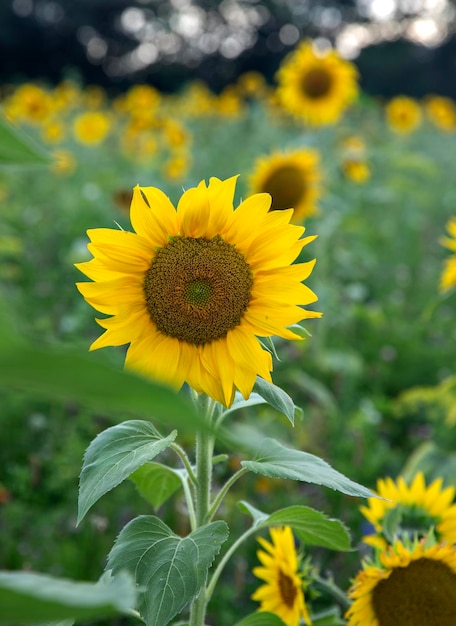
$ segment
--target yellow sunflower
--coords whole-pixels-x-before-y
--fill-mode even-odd
[[[345,616],[348,621],[348,626],[454,626],[456,622],[456,548],[448,543],[436,544],[424,539],[418,543],[408,545],[398,541],[380,554],[376,564],[365,564],[362,570],[358,573],[348,594],[353,601]]]
[[[366,182],[371,177],[371,172],[370,168],[368,164],[365,159],[359,158],[347,158],[342,161],[342,170],[345,177],[350,180],[358,184],[362,184]]]
[[[306,624],[311,624],[309,613],[304,598],[302,575],[299,571],[299,561],[296,552],[293,534],[289,527],[279,527],[270,529],[272,544],[262,538],[257,539],[265,551],[259,550],[257,554],[262,566],[253,568],[253,574],[266,582],[253,593],[252,599],[261,602],[259,610],[273,613],[279,616],[287,626],[299,626],[302,617]]]
[[[431,95],[424,100],[424,107],[428,117],[437,127],[446,132],[452,132],[456,130],[456,103],[451,99],[443,96]]]
[[[413,132],[421,123],[422,116],[419,104],[411,98],[404,96],[398,96],[390,101],[385,108],[386,117],[388,125],[397,133],[406,134]]]
[[[311,273],[315,261],[293,264],[303,247],[316,237],[301,238],[304,228],[289,224],[293,211],[269,212],[271,197],[266,194],[253,195],[233,210],[233,200],[237,176],[224,181],[212,178],[207,187],[204,181],[183,193],[176,209],[162,191],[153,187],[135,187],[130,212],[131,223],[136,232],[108,229],[89,229],[89,249],[95,258],[77,266],[92,282],[79,283],[78,288],[89,304],[111,318],[96,320],[107,331],[92,344],[91,349],[130,344],[126,357],[126,366],[178,388],[185,382],[198,392],[206,394],[228,406],[232,403],[236,387],[246,399],[251,392],[257,375],[271,382],[272,361],[270,352],[263,349],[257,337],[279,336],[286,339],[298,339],[297,335],[287,328],[305,318],[320,317],[320,313],[300,308],[317,300],[316,295],[302,283]]]
[[[80,114],[74,119],[73,126],[73,133],[77,141],[83,144],[93,146],[103,142],[110,130],[111,126],[111,121],[108,115],[100,111],[89,111]]]
[[[271,211],[294,208],[293,222],[299,222],[307,217],[315,215],[318,211],[316,203],[320,195],[320,185],[321,175],[319,166],[320,158],[318,151],[311,149],[303,149],[289,152],[275,152],[268,156],[263,156],[255,163],[253,172],[249,180],[249,189],[251,193],[269,193],[272,197]]]
[[[397,525],[397,532],[399,536],[409,536],[417,533],[421,536],[428,534],[432,528],[438,541],[456,543],[456,506],[453,502],[456,490],[452,487],[442,488],[442,479],[438,478],[427,487],[422,472],[418,472],[409,487],[401,475],[395,483],[391,478],[377,480],[377,493],[381,498],[369,498],[366,506],[360,507],[360,511],[373,526],[377,534],[364,537],[364,542],[381,549],[385,548],[388,543],[384,535],[385,527],[393,514]]]
[[[441,244],[452,251],[454,254],[445,261],[444,269],[442,273],[440,284],[440,288],[442,291],[446,291],[452,288],[456,287],[456,217],[452,217],[447,224],[447,230],[450,236],[441,239]]]
[[[305,41],[286,57],[277,74],[278,86],[277,95],[282,107],[296,117],[312,125],[334,124],[338,121],[345,110],[356,98],[358,94],[358,86],[357,82],[358,74],[356,67],[351,63],[340,58],[336,51],[332,50],[325,53],[317,53],[311,41]]]

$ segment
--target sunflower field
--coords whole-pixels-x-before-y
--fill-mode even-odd
[[[389,102],[364,96],[353,64],[339,59],[336,53],[318,54],[309,41],[288,56],[271,86],[258,73],[243,74],[237,82],[215,95],[203,83],[190,82],[178,94],[165,94],[144,83],[112,96],[96,86],[83,86],[69,80],[55,86],[30,83],[3,86],[0,99],[0,265],[1,325],[0,569],[8,572],[40,572],[57,579],[96,582],[105,568],[107,555],[114,572],[122,549],[109,551],[117,536],[138,514],[155,514],[181,538],[194,528],[178,472],[165,471],[147,459],[105,490],[95,483],[84,488],[83,477],[90,476],[90,441],[128,417],[156,417],[163,432],[178,428],[180,446],[170,440],[159,451],[161,461],[175,467],[173,451],[192,475],[193,426],[186,424],[183,398],[188,387],[220,404],[227,433],[237,431],[233,446],[223,438],[215,445],[212,510],[231,527],[227,545],[246,532],[250,515],[257,528],[205,589],[210,599],[203,607],[199,590],[188,597],[194,604],[189,619],[187,604],[151,618],[150,609],[120,610],[99,615],[112,625],[144,623],[221,626],[449,626],[456,623],[456,103],[446,97],[430,94],[420,101],[400,95]],[[337,488],[323,479],[285,481],[286,474],[259,471],[235,442],[277,438],[291,448],[319,457],[360,489]],[[224,314],[209,328],[212,317],[190,325],[176,296],[190,271],[187,258],[201,255],[202,267],[214,257],[220,288],[209,287],[203,269],[182,296],[191,314],[213,300]],[[293,516],[310,506],[314,515],[324,514],[322,537],[315,517],[315,541]],[[72,613],[37,613],[16,623],[52,623]],[[87,489],[84,515],[77,522],[78,481],[84,456],[81,490]],[[14,624],[12,613],[1,615],[5,598],[0,571],[0,624]],[[290,511],[272,523],[268,536],[265,521],[274,511]],[[93,624],[96,614],[75,612],[78,623]],[[438,580],[435,594],[422,601],[431,581]],[[161,280],[148,268],[153,254]],[[129,276],[141,276],[135,292]],[[276,387],[271,401],[268,395],[271,379]],[[159,217],[146,217],[156,205]]]

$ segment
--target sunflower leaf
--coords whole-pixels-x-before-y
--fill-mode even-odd
[[[35,624],[58,621],[80,619],[86,620],[128,613],[135,606],[136,598],[135,586],[130,574],[121,571],[111,581],[109,585],[97,583],[85,583],[56,578],[41,574],[28,572],[0,572],[0,623],[10,626],[14,624]]]
[[[36,144],[26,135],[18,129],[8,124],[4,119],[0,117],[0,166],[39,166],[50,164],[52,160],[48,153],[42,148]]]
[[[265,514],[246,502],[239,502],[240,509],[252,515],[253,521],[253,526],[258,529],[273,526],[290,526],[303,544],[319,546],[338,551],[350,551],[350,537],[343,523],[338,520],[332,519],[310,507],[297,505],[278,510],[270,515]]]
[[[265,402],[287,417],[292,425],[294,426],[295,413],[298,408],[294,403],[290,396],[283,390],[279,387],[271,383],[258,376],[253,389],[260,396],[265,400]]]
[[[175,470],[159,463],[147,462],[133,472],[129,477],[134,483],[140,494],[157,509],[178,490],[182,483]]]
[[[109,555],[107,567],[116,572],[125,569],[136,577],[136,583],[144,590],[140,593],[139,604],[139,611],[149,626],[165,626],[195,598],[206,581],[208,570],[219,551],[222,544],[228,537],[228,528],[225,522],[217,521],[199,528],[184,538],[178,536],[156,516],[141,516],[132,520],[120,533]]]
[[[349,495],[363,497],[375,497],[375,494],[365,487],[351,480],[333,468],[321,458],[305,452],[285,447],[279,442],[272,438],[263,439],[257,452],[255,460],[249,461],[242,461],[241,465],[247,469],[258,474],[272,478],[286,478],[325,486]]]
[[[239,622],[237,622],[235,626],[285,626],[285,624],[279,616],[275,614],[264,611],[258,611],[251,614],[246,617]]]
[[[173,431],[168,437],[163,438],[150,422],[139,420],[130,420],[107,429],[98,435],[91,443],[85,453],[80,479],[78,505],[78,515],[77,524],[81,521],[87,512],[97,500],[120,483],[141,466],[152,459],[169,446],[177,436],[177,431]]]

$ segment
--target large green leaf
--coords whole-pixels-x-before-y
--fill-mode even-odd
[[[136,600],[135,583],[127,572],[119,572],[108,585],[97,583],[85,583],[55,578],[41,574],[26,572],[0,572],[0,624],[11,626],[29,624],[37,624],[51,621],[73,619],[93,619],[128,613],[135,606]]]
[[[254,461],[241,461],[242,466],[251,471],[261,475],[273,478],[286,478],[325,486],[349,495],[364,497],[375,497],[371,491],[358,483],[352,481],[342,474],[334,469],[326,462],[320,458],[311,454],[285,447],[273,438],[266,438],[262,441]]]
[[[147,462],[136,470],[130,475],[130,479],[134,482],[140,494],[157,509],[181,487],[182,483],[178,473],[186,470],[175,470],[159,463],[155,463]]]
[[[243,619],[239,622],[237,622],[235,626],[286,626],[285,624],[279,616],[275,614],[263,611],[258,611],[254,613],[249,615]]]
[[[85,453],[80,479],[78,506],[78,524],[90,508],[99,498],[119,484],[142,465],[151,460],[170,445],[177,436],[177,431],[173,431],[169,436],[163,438],[149,421],[132,420],[113,426],[100,433],[91,443]]]
[[[45,150],[37,145],[22,132],[9,124],[0,116],[0,166],[33,166],[46,165],[51,163],[51,158]]]
[[[145,590],[140,594],[139,609],[148,626],[165,626],[195,598],[206,581],[208,570],[228,535],[228,528],[225,522],[217,521],[202,527],[183,538],[174,534],[170,528],[155,516],[141,516],[131,521],[120,533],[108,559],[108,566],[114,573],[125,569],[135,576],[137,584]]]
[[[241,502],[240,507],[251,515],[254,521],[253,526],[257,529],[274,526],[290,526],[299,538],[303,544],[321,546],[334,550],[345,551],[350,550],[350,538],[346,528],[339,520],[329,518],[322,513],[306,506],[296,505],[279,510],[269,515],[260,511],[246,502]]]

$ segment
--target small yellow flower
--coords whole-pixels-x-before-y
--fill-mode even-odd
[[[405,96],[399,96],[392,99],[386,106],[385,110],[387,123],[395,132],[402,134],[407,134],[412,132],[417,129],[421,122],[422,117],[420,105],[414,100]]]
[[[323,125],[336,123],[350,104],[355,100],[358,94],[358,86],[357,82],[358,74],[356,67],[348,61],[342,60],[334,49],[325,53],[317,53],[311,41],[305,41],[286,57],[277,74],[278,84],[277,95],[282,107],[297,118],[311,125]]]
[[[345,177],[358,184],[362,184],[369,180],[371,173],[370,168],[367,162],[363,159],[347,158],[342,161],[342,170]]]
[[[9,119],[23,121],[32,124],[41,124],[54,112],[54,104],[51,95],[44,89],[32,83],[25,83],[17,88],[11,96],[5,101],[5,110]]]
[[[50,120],[45,123],[42,129],[42,133],[43,140],[51,144],[56,144],[61,142],[65,137],[66,132],[64,123],[59,120]]]
[[[189,159],[188,155],[184,153],[179,152],[172,155],[164,164],[163,171],[163,175],[167,178],[174,181],[178,180],[184,177],[188,170],[189,164]]]
[[[302,575],[299,571],[299,562],[295,547],[294,538],[290,527],[270,528],[271,543],[259,537],[258,541],[265,550],[258,550],[257,555],[262,565],[253,569],[253,574],[265,582],[252,594],[252,599],[261,602],[259,610],[273,613],[279,616],[287,626],[299,626],[302,617],[308,626],[311,622],[304,596]]]
[[[398,541],[384,550],[378,557],[378,562],[373,564],[365,563],[362,570],[358,573],[348,594],[353,603],[345,615],[349,626],[453,626],[456,622],[456,548],[449,543],[433,544],[424,538],[421,542],[408,545]]]
[[[307,218],[318,213],[317,201],[321,194],[320,187],[321,174],[320,169],[320,156],[316,150],[308,148],[287,152],[275,152],[268,156],[263,156],[255,163],[253,172],[249,180],[249,193],[269,193],[272,197],[271,211],[294,208],[293,222],[298,223]]]
[[[223,181],[212,178],[207,187],[204,181],[183,193],[176,210],[162,190],[152,187],[135,187],[129,216],[136,232],[100,228],[87,231],[90,239],[89,249],[95,258],[76,266],[94,282],[79,282],[77,287],[90,305],[111,317],[96,320],[106,331],[92,344],[91,349],[130,344],[126,357],[126,367],[179,388],[186,382],[199,393],[205,393],[228,407],[232,404],[236,388],[247,399],[258,375],[271,382],[272,361],[270,352],[263,348],[257,337],[279,336],[285,339],[300,339],[288,327],[304,319],[322,315],[301,307],[316,301],[317,296],[301,282],[310,275],[315,261],[293,264],[303,247],[316,237],[301,238],[305,228],[290,225],[291,211],[269,212],[271,197],[265,193],[248,197],[235,211],[233,205],[236,177]]]
[[[73,124],[73,132],[76,139],[81,143],[90,146],[98,145],[100,143],[105,139],[109,132],[111,127],[111,122],[109,116],[102,112],[85,112],[76,117]]]
[[[441,276],[440,285],[441,291],[446,291],[455,287],[456,287],[456,217],[452,217],[447,224],[447,230],[450,236],[441,238],[441,244],[453,252],[453,253],[445,262],[444,268]]]
[[[456,130],[456,104],[452,99],[441,96],[428,96],[424,101],[424,105],[425,111],[428,117],[437,127],[446,132],[452,132]]]
[[[377,534],[363,537],[364,542],[381,549],[385,548],[388,542],[384,535],[384,524],[393,511],[398,515],[398,536],[406,536],[417,532],[421,536],[426,535],[433,529],[438,541],[445,541],[449,543],[456,543],[456,506],[453,502],[456,490],[452,487],[442,488],[442,478],[437,479],[427,487],[422,472],[418,472],[409,487],[401,476],[394,482],[391,478],[379,479],[377,483],[377,491],[380,498],[369,498],[366,506],[360,507],[360,511],[373,526]]]
[[[54,154],[54,160],[51,168],[55,173],[63,175],[68,175],[74,172],[77,164],[73,154],[67,150],[57,150]]]

